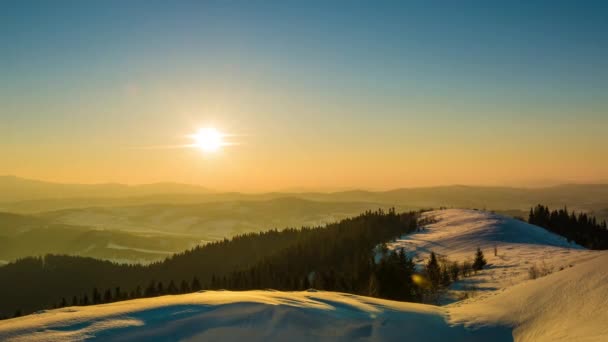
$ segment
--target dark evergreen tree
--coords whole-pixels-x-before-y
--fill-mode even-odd
[[[429,259],[426,265],[426,273],[429,281],[431,285],[435,289],[439,287],[441,278],[441,272],[437,258],[435,253],[431,252]]]
[[[190,291],[190,286],[189,286],[187,281],[183,280],[182,279],[180,286],[180,293],[189,293]]]
[[[150,297],[158,295],[157,292],[156,282],[152,280],[146,288],[144,292],[144,296],[146,297]]]
[[[107,289],[104,294],[103,302],[108,303],[112,302],[112,293],[110,289]]]
[[[449,271],[452,282],[458,281],[461,273],[461,269],[456,261],[449,264]]]
[[[472,266],[473,270],[477,271],[481,270],[485,265],[486,267],[487,262],[481,249],[479,247],[476,252],[474,261]]]
[[[448,270],[448,265],[446,265],[444,264],[441,268],[441,277],[440,282],[441,286],[446,287],[447,287],[450,285],[451,281],[450,274]]]
[[[565,237],[568,241],[572,241],[589,249],[608,249],[608,229],[606,229],[606,221],[600,222],[594,217],[590,217],[587,213],[579,213],[578,215],[574,212],[570,213],[566,207],[562,209],[550,211],[548,207],[539,204],[531,209],[529,215],[528,222],[535,225],[542,227],[554,233]]]
[[[191,291],[196,292],[200,291],[202,288],[201,284],[198,278],[195,276],[194,278],[193,276],[192,282],[190,287],[191,289]]]
[[[95,287],[92,292],[92,302],[93,304],[97,304],[101,303],[102,299],[101,294],[96,287]]]
[[[171,280],[167,288],[167,293],[170,294],[176,294],[178,293],[178,289],[173,280]]]

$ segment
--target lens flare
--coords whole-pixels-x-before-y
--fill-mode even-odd
[[[201,128],[197,133],[192,136],[194,140],[194,145],[200,149],[204,152],[215,152],[220,151],[221,147],[225,145],[224,138],[225,135],[216,129],[212,127],[205,128]]]

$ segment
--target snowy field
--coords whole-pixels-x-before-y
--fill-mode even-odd
[[[433,218],[436,222],[425,226],[421,231],[407,235],[388,244],[389,249],[404,248],[415,260],[419,268],[423,267],[431,251],[452,261],[462,262],[468,259],[472,263],[477,247],[481,248],[488,263],[482,272],[452,284],[450,292],[441,301],[442,305],[458,300],[465,291],[470,296],[482,296],[487,292],[499,291],[509,287],[529,280],[529,271],[532,266],[552,272],[567,268],[596,257],[605,252],[588,250],[542,228],[511,218],[483,211],[459,209],[446,209],[424,213],[424,217]],[[494,247],[497,252],[494,256]]]
[[[422,264],[430,249],[458,262],[472,257],[477,247],[484,249],[488,264],[485,270],[452,285],[452,296],[444,299],[445,306],[438,306],[390,301],[341,293],[309,291],[299,292],[255,291],[206,291],[190,294],[134,300],[94,306],[61,308],[0,322],[0,340],[5,341],[138,340],[183,341],[350,341],[354,340],[399,341],[608,341],[608,252],[588,251],[540,228],[515,220],[486,212],[450,209],[425,213],[437,220],[421,231],[390,242],[389,248],[405,248],[416,253],[418,262]],[[529,279],[528,269],[535,264],[552,269],[552,273],[536,280]],[[468,299],[457,301],[453,297],[464,289],[472,293]],[[494,257],[494,245],[498,253]]]

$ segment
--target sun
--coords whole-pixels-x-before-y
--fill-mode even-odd
[[[192,136],[194,140],[194,146],[200,149],[204,152],[215,152],[220,151],[221,147],[225,145],[224,138],[224,134],[218,130],[212,127],[205,127],[207,128],[202,128],[196,133]]]

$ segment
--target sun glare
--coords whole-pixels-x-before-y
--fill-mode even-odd
[[[219,151],[221,147],[225,145],[223,138],[225,135],[213,127],[201,128],[197,133],[193,135],[194,145],[200,149],[204,152],[215,152]]]

